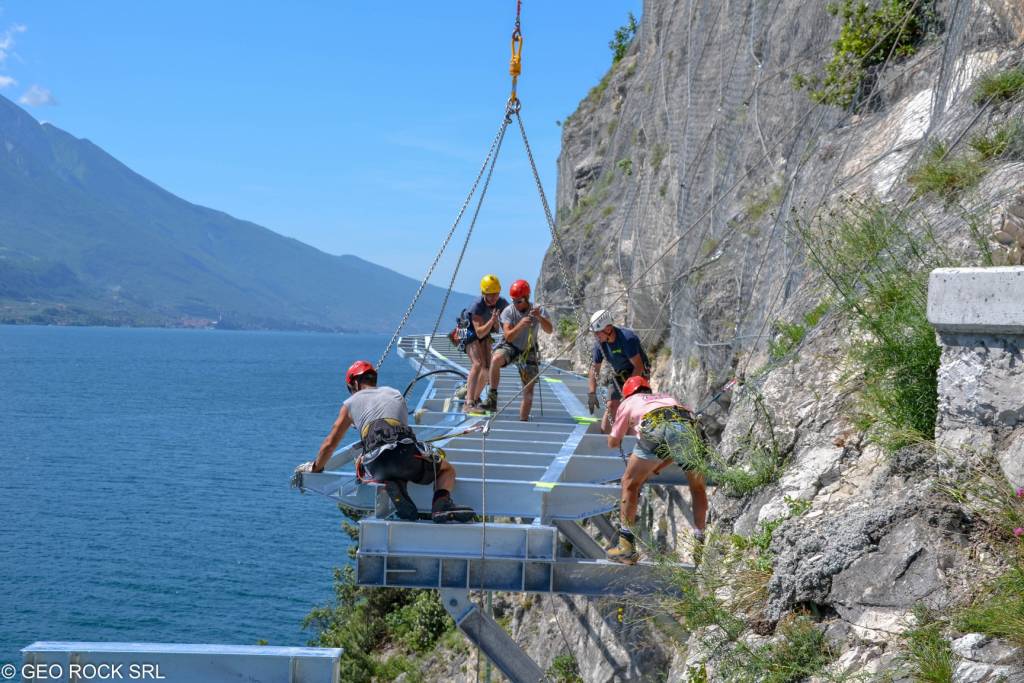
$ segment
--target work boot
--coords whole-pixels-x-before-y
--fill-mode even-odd
[[[481,403],[479,407],[483,410],[493,412],[497,410],[497,401],[498,395],[496,389],[489,389],[487,397],[485,401]]]
[[[401,519],[408,521],[416,521],[419,519],[417,506],[408,495],[405,481],[397,480],[385,480],[384,483],[385,490],[396,511],[397,516]]]
[[[476,516],[475,512],[469,507],[455,504],[449,496],[445,495],[434,500],[432,507],[432,521],[439,524],[454,522],[465,523],[472,522]]]
[[[607,550],[606,555],[608,560],[619,563],[630,565],[636,564],[640,556],[636,548],[634,537],[625,535],[620,530],[618,545]]]

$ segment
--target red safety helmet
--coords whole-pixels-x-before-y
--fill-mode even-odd
[[[624,384],[622,390],[623,398],[628,397],[634,394],[641,388],[651,389],[650,383],[645,377],[639,376],[631,376]]]
[[[528,298],[530,294],[530,287],[527,281],[519,279],[512,283],[509,291],[510,295],[513,299],[518,298]]]
[[[376,378],[377,373],[374,367],[370,362],[363,360],[358,360],[351,365],[347,370],[345,378],[346,386],[350,392],[355,392],[355,381],[359,378],[365,375],[371,375]]]

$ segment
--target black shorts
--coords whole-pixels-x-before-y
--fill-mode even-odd
[[[424,485],[433,483],[439,463],[423,456],[413,444],[399,444],[394,448],[383,451],[371,462],[365,465],[366,474],[371,480],[380,481],[392,479],[405,481]]]

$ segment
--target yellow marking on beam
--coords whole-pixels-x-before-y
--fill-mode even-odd
[[[543,482],[537,481],[533,482],[534,486],[538,488],[546,489],[550,490],[554,488],[557,484],[557,482]]]
[[[544,377],[544,381],[551,383],[564,383],[562,380],[554,378]]]

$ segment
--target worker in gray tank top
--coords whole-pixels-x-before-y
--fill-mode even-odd
[[[419,519],[417,507],[407,493],[408,482],[422,485],[433,484],[435,488],[431,511],[432,520],[436,523],[473,521],[475,514],[471,508],[454,504],[450,495],[455,483],[455,469],[444,457],[443,450],[427,448],[417,440],[407,421],[408,407],[401,393],[390,387],[377,387],[377,372],[368,361],[356,361],[346,372],[346,385],[352,395],[344,401],[334,425],[322,444],[312,467],[312,472],[322,472],[350,425],[355,426],[359,434],[362,452],[356,463],[357,474],[362,481],[382,483],[400,518],[411,521]]]

